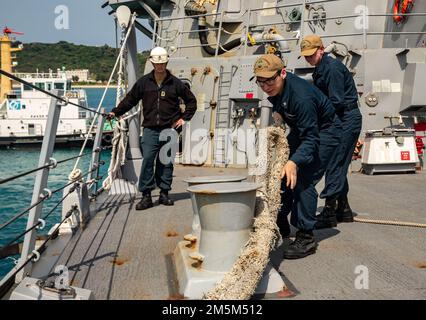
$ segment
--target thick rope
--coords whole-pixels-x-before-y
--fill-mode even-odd
[[[397,226],[417,227],[422,228],[426,228],[426,224],[422,223],[409,222],[399,221],[388,220],[372,219],[358,217],[354,217],[354,221],[356,222],[374,224],[390,225]]]
[[[267,146],[267,152],[259,152],[259,156],[257,160],[256,172],[253,176],[255,181],[261,183],[262,187],[258,192],[256,200],[255,219],[253,228],[249,240],[243,249],[241,254],[233,266],[230,272],[225,275],[221,282],[204,296],[204,299],[219,300],[245,300],[250,298],[255,291],[262,276],[268,262],[270,253],[275,247],[280,237],[280,234],[276,223],[278,211],[281,204],[281,170],[287,161],[289,156],[289,150],[287,141],[284,135],[285,131],[280,127],[271,127],[267,129],[267,135],[261,134],[259,138],[259,146]]]
[[[108,177],[104,180],[102,185],[104,189],[109,190],[114,180],[121,175],[121,166],[124,165],[126,158],[126,153],[128,138],[128,131],[127,124],[125,119],[120,119],[114,128],[113,135],[112,144],[112,148],[110,164],[108,171]]]
[[[97,108],[96,112],[100,112],[99,111],[102,106],[104,99],[109,88],[116,69],[120,61],[126,46],[127,41],[131,32],[132,28],[136,18],[135,14],[131,16],[131,20],[123,41],[122,44],[120,51],[110,75],[109,79],[105,88],[102,96]],[[84,142],[81,148],[79,155],[82,155],[88,141],[90,134],[92,131],[96,122],[97,118],[96,114],[89,128],[88,133]],[[76,170],[79,163],[79,158],[78,158],[74,166],[73,170]]]
[[[116,97],[116,106],[120,103],[124,96],[125,92],[125,83],[124,79],[125,71],[127,64],[127,49],[120,51],[120,57],[119,55],[120,60],[117,74],[118,76],[117,82]],[[120,46],[123,48],[124,46],[126,37],[125,32],[126,28],[122,28],[122,33],[120,42]]]

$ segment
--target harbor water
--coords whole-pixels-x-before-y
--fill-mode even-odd
[[[34,173],[0,185],[0,226],[7,221],[30,206],[36,173]],[[0,179],[4,179],[35,168],[38,166],[41,145],[33,148],[21,148],[0,150]],[[76,160],[72,160],[58,165],[55,169],[51,169],[49,174],[48,187],[51,191],[62,187],[69,182],[67,178],[72,170]],[[25,230],[27,222],[28,212],[20,218],[2,230],[0,230],[0,248],[6,245]],[[97,107],[104,91],[104,88],[86,88],[87,97],[89,106],[93,108]],[[47,218],[46,225],[43,229],[38,231],[38,235],[45,235],[52,227],[56,223],[60,222],[62,206],[61,205]],[[53,156],[57,161],[78,155],[80,148],[55,148]],[[55,194],[43,204],[42,218],[47,215],[63,197],[62,191]],[[10,269],[14,266],[15,260],[19,258],[19,255],[0,259],[0,279],[6,275]],[[108,112],[112,109],[115,103],[116,92],[115,89],[109,89],[104,100],[103,106]],[[101,152],[101,160],[105,160],[105,165],[100,168],[100,176],[106,177],[111,153],[109,149]],[[89,169],[91,147],[87,149],[83,152],[88,155],[81,158],[78,166],[85,174]],[[14,242],[22,242],[24,237]]]

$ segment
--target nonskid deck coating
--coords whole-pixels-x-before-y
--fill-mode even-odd
[[[92,290],[96,299],[178,299],[183,298],[178,294],[172,254],[178,242],[182,240],[184,235],[191,232],[192,208],[189,195],[186,191],[187,183],[183,182],[186,177],[219,174],[247,174],[247,169],[231,169],[177,166],[171,196],[176,201],[173,207],[157,206],[145,211],[137,211],[133,208],[140,197],[119,196],[111,197],[100,204],[100,210],[85,230],[76,234],[62,255],[58,264],[64,264],[69,268],[72,285]],[[377,225],[358,223],[345,223],[336,228],[314,231],[319,243],[318,253],[299,260],[282,260],[282,249],[278,248],[271,255],[272,262],[278,268],[290,289],[297,293],[296,299],[426,299],[426,229]],[[362,217],[426,223],[426,204],[424,198],[426,182],[426,171],[415,174],[381,175],[370,176],[354,173],[350,175],[350,200],[353,210]],[[368,273],[367,286],[356,277]],[[153,197],[156,201],[158,192],[153,192]],[[324,201],[319,201],[320,208]]]

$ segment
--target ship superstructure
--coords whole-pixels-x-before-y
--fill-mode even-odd
[[[301,39],[307,34],[318,34],[323,38],[327,51],[346,65],[353,75],[358,89],[360,108],[363,115],[363,129],[360,139],[368,153],[389,153],[372,161],[367,155],[364,167],[369,173],[382,170],[399,171],[414,170],[418,160],[414,142],[415,135],[424,137],[426,132],[413,130],[418,124],[426,121],[426,94],[422,87],[426,76],[426,34],[423,29],[426,7],[426,3],[419,1],[409,1],[411,6],[405,6],[406,1],[340,0],[233,1],[229,0],[215,1],[130,1],[112,0],[107,3],[115,10],[120,5],[128,6],[139,18],[149,20],[153,32],[137,22],[136,27],[152,39],[152,46],[163,46],[169,51],[170,57],[169,67],[175,75],[188,84],[197,96],[198,108],[194,117],[184,130],[182,163],[213,166],[246,166],[255,156],[258,129],[266,127],[269,123],[271,106],[266,96],[251,78],[253,61],[262,53],[276,53],[286,62],[287,70],[310,81],[313,69],[304,59],[300,59],[299,48]],[[389,145],[387,138],[399,141],[387,149],[371,142],[372,136],[381,146]],[[395,11],[394,4],[401,1],[400,8],[404,3],[404,9]],[[401,157],[401,152],[410,154],[410,160]],[[137,78],[135,69],[130,66],[129,72]],[[147,62],[145,73],[152,69]],[[409,161],[408,167],[404,165],[404,161]]]

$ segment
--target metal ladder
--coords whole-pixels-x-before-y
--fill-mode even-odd
[[[227,136],[226,132],[229,127],[229,121],[231,105],[229,98],[230,91],[232,79],[233,68],[232,66],[230,71],[224,71],[225,69],[223,65],[220,68],[220,73],[218,91],[218,103],[216,113],[215,137],[214,138],[215,143],[214,156],[214,166],[227,166],[226,141]]]

